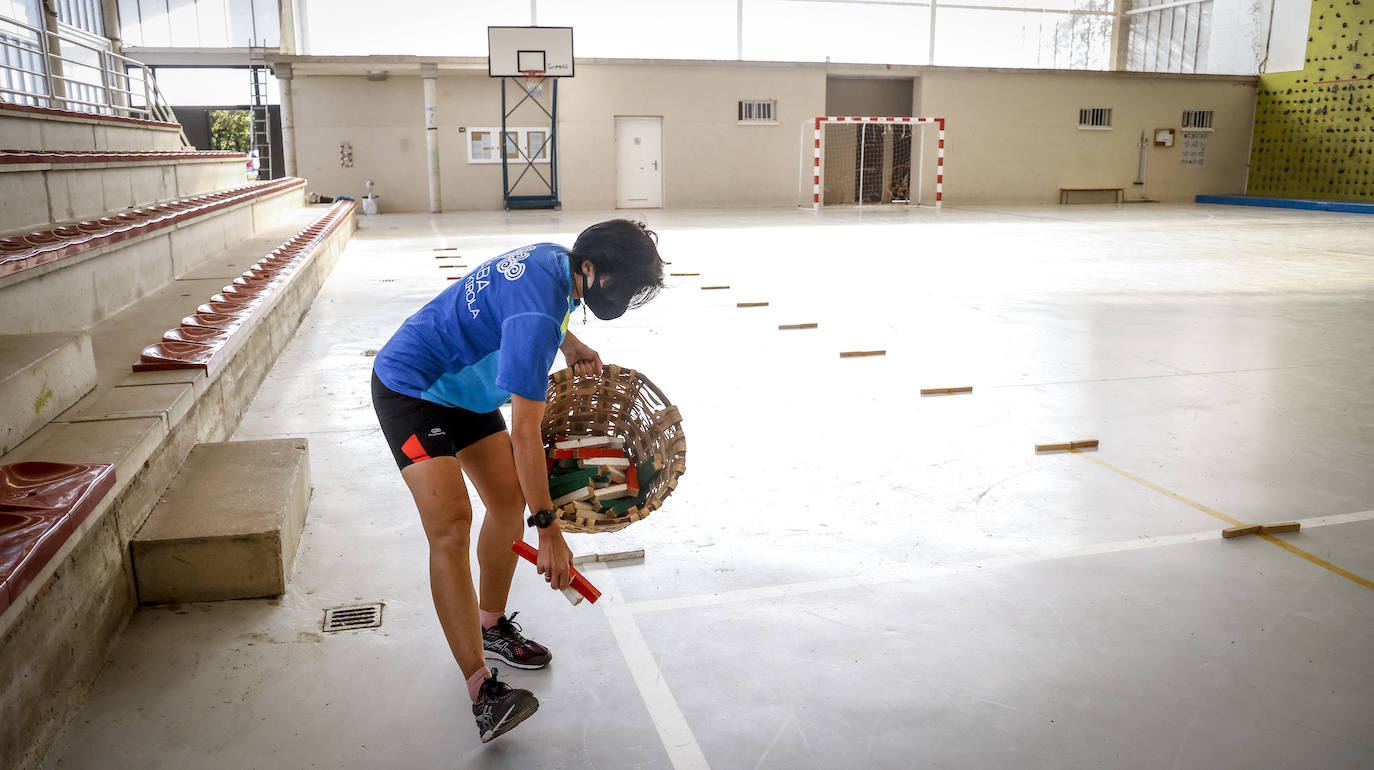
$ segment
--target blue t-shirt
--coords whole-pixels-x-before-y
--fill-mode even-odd
[[[494,411],[515,394],[531,400],[544,401],[547,391],[547,377],[565,333],[574,303],[566,248],[553,243],[540,243],[508,252],[476,268],[461,281],[457,281],[405,321],[375,358],[374,370],[382,383],[392,391],[431,402],[481,412]]]

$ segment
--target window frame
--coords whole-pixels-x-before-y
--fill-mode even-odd
[[[778,114],[778,99],[737,99],[737,125],[767,126],[772,125],[779,125]],[[759,104],[768,103],[771,109],[772,119],[768,120],[740,118],[739,116],[744,110],[745,103]]]
[[[1215,131],[1214,125],[1215,113],[1215,109],[1192,109],[1190,110],[1184,110],[1181,120],[1182,127],[1180,131],[1194,133],[1207,133]],[[1207,126],[1188,126],[1188,117],[1191,115],[1198,115],[1201,114],[1206,114]]]
[[[545,143],[539,156],[532,159],[532,163],[545,164],[550,163],[548,141],[551,130],[546,126],[507,127],[504,137],[499,126],[464,126],[462,133],[466,133],[466,163],[473,165],[490,165],[502,163],[508,135],[515,134],[517,144],[517,154],[506,159],[511,161],[523,163],[528,161],[518,152],[522,148],[527,152],[533,150],[529,145],[529,133],[542,133]],[[474,158],[474,138],[480,132],[490,132],[496,139],[493,143],[495,158]]]
[[[1077,129],[1081,131],[1109,131],[1113,129],[1114,107],[1079,107],[1078,112],[1078,118]],[[1106,118],[1103,124],[1083,123],[1083,119],[1087,112],[1089,119],[1099,114]]]

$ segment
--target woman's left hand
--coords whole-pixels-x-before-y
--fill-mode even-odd
[[[595,350],[575,339],[570,339],[564,349],[565,359],[573,369],[575,376],[600,376],[603,366],[600,356]]]

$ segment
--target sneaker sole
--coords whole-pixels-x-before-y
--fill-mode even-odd
[[[499,653],[491,650],[484,650],[484,658],[488,660],[500,661],[514,668],[526,670],[533,670],[540,669],[547,666],[551,659],[545,661],[537,664],[525,663],[517,661]]]
[[[488,743],[512,729],[536,712],[540,706],[538,700],[532,694],[511,707],[492,730],[481,736],[481,743]]]

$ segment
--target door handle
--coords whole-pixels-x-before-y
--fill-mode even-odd
[[[652,162],[654,170],[658,170],[659,162],[656,160]]]

